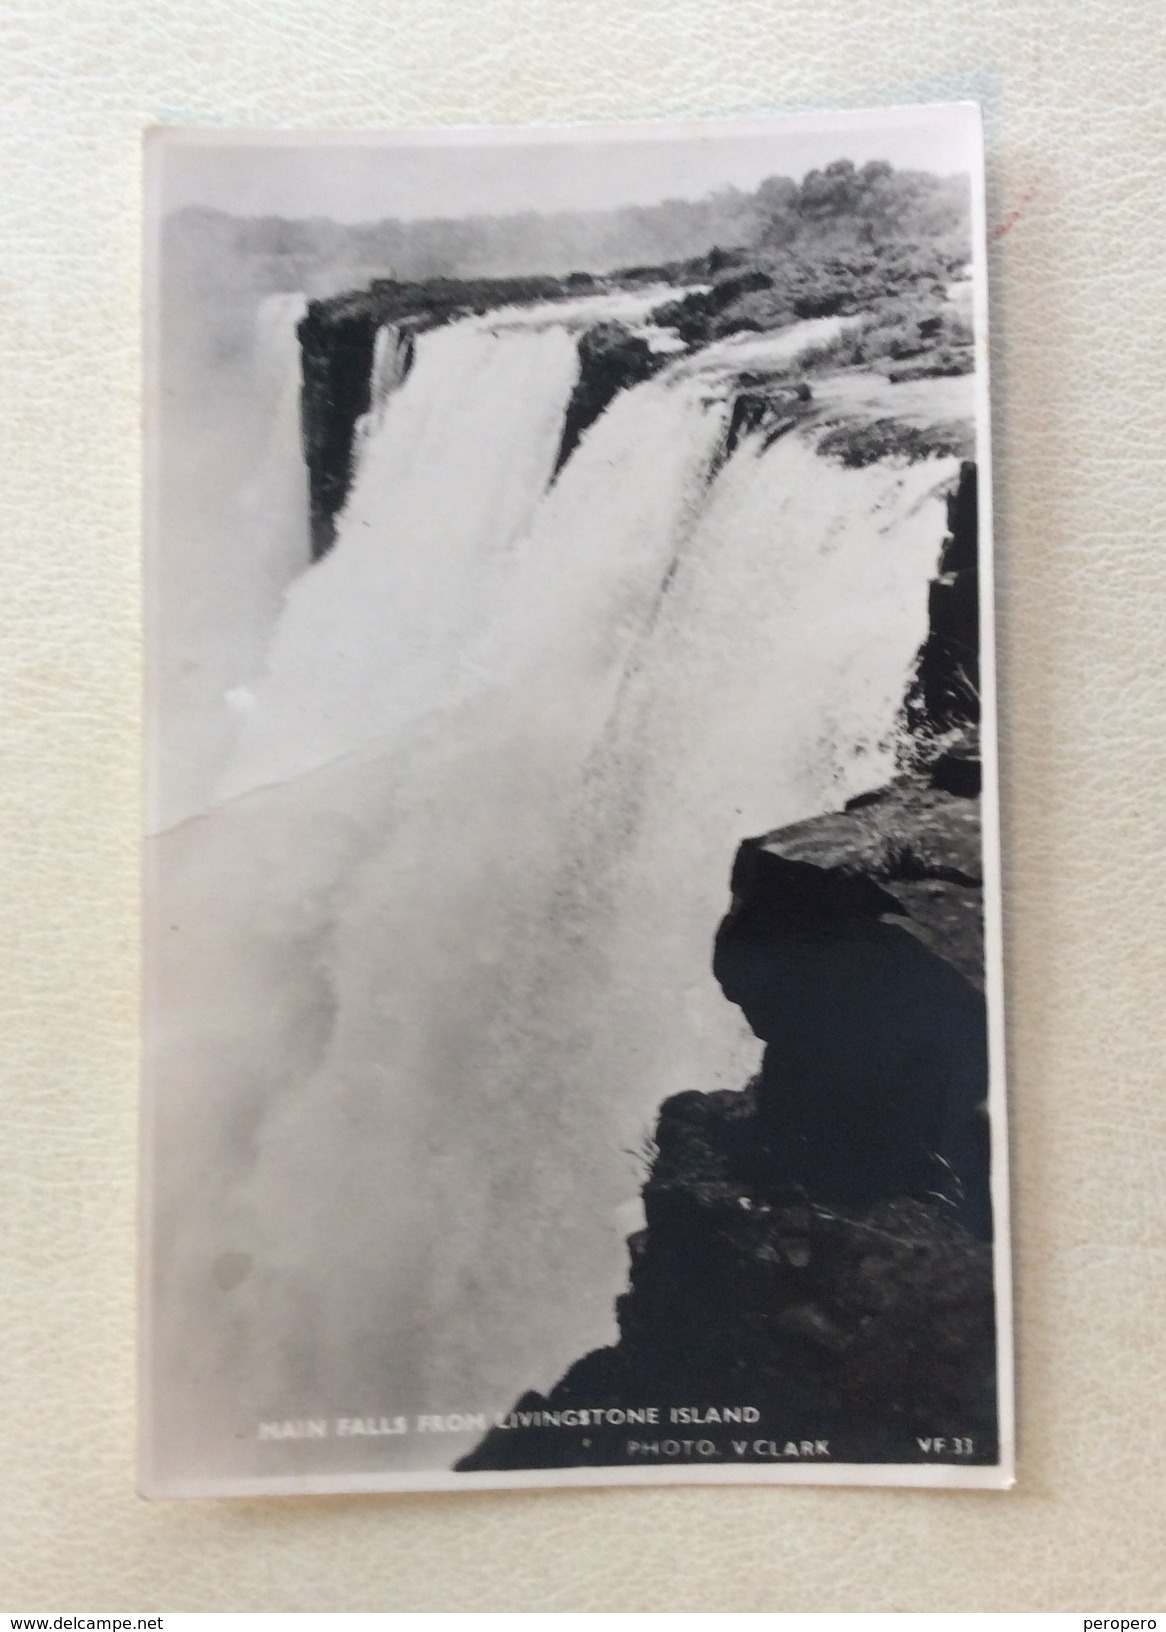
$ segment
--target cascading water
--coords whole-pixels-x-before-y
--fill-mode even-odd
[[[385,323],[376,333],[369,384],[370,409],[358,420],[354,429],[352,462],[358,467],[362,463],[367,444],[376,437],[382,427],[388,400],[403,384],[414,359],[415,343],[411,334],[397,325]]]
[[[954,461],[828,469],[799,430],[766,447],[750,436],[718,467],[729,412],[721,376],[684,360],[615,399],[548,487],[577,361],[574,332],[553,309],[470,320],[420,337],[412,367],[370,423],[333,551],[292,585],[214,813],[160,840],[156,917],[181,933],[155,949],[174,1032],[158,1029],[160,1367],[183,1404],[168,1432],[194,1467],[210,1420],[246,1432],[265,1415],[498,1410],[613,1333],[612,1300],[624,1281],[625,1236],[641,1175],[631,1154],[669,1092],[744,1084],[759,1046],[710,976],[711,943],[741,836],[827,808],[886,777],[889,733],[921,637]],[[433,1458],[433,1446],[414,1438],[342,1448],[346,1466]],[[242,1472],[256,1465],[246,1437],[236,1452]],[[264,1468],[279,1471],[279,1446],[264,1446]],[[441,1445],[451,1462],[475,1436]]]
[[[553,470],[564,406],[579,367],[574,340],[563,327],[517,329],[497,337],[483,321],[468,321],[421,336],[407,382],[383,402],[381,426],[366,441],[332,551],[291,589],[235,757],[220,791],[226,797],[303,773],[376,739],[386,745],[396,730],[438,704],[450,670],[459,667],[465,645],[494,606],[508,553],[530,519]]]

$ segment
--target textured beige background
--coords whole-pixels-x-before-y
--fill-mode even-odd
[[[54,1611],[246,1608],[1164,1608],[1166,1308],[1166,1038],[1163,1034],[1163,515],[1166,10],[1151,0],[523,0],[10,0],[0,13],[2,441],[3,601],[0,731],[4,754],[3,1131],[0,1141],[0,1606]],[[148,122],[374,125],[599,118],[884,102],[974,93],[988,105],[991,219],[1013,224],[992,250],[1008,943],[1020,1324],[1021,1483],[1012,1495],[819,1490],[642,1491],[145,1505],[133,1493],[138,547],[138,136]]]

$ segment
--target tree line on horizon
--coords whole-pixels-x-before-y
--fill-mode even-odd
[[[860,167],[841,159],[807,173],[800,183],[779,174],[767,178],[752,192],[727,185],[700,199],[675,199],[599,212],[564,211],[346,224],[323,219],[246,218],[195,206],[176,212],[166,222],[167,262],[186,283],[198,286],[244,281],[259,293],[300,290],[316,298],[380,277],[406,281],[540,272],[560,276],[573,272],[607,273],[633,265],[673,266],[721,250],[771,263],[791,254],[818,259],[831,253],[873,251],[882,257],[892,248],[928,253],[951,266],[969,255],[969,178],[897,169],[878,159]]]

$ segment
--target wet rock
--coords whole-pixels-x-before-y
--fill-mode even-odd
[[[976,465],[964,462],[956,489],[948,500],[948,533],[941,552],[938,577],[932,582],[929,597],[929,633],[921,650],[905,703],[905,720],[908,734],[918,746],[954,734],[966,734],[979,722],[980,708],[978,549],[978,505]]]
[[[299,326],[302,380],[301,415],[302,443],[308,472],[312,558],[317,560],[331,548],[335,533],[335,521],[350,486],[353,437],[358,419],[369,410],[372,369],[378,321],[369,307],[332,311],[327,303],[313,303]]]
[[[732,875],[733,903],[717,934],[713,972],[767,1047],[755,1091],[770,1180],[802,1185],[808,1194],[832,1205],[866,1205],[895,1197],[942,1198],[952,1217],[978,1237],[990,1234],[984,1101],[987,1081],[979,827],[976,803],[905,777],[876,799],[742,844]]]
[[[619,392],[652,376],[665,361],[663,356],[653,352],[644,340],[634,335],[620,322],[603,322],[587,330],[578,341],[580,370],[565,416],[562,436],[555,466],[555,476],[567,462],[586,430],[599,418]]]

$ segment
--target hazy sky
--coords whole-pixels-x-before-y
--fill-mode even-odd
[[[440,131],[356,136],[336,133],[159,130],[150,135],[150,183],[155,201],[167,210],[202,204],[245,215],[322,216],[345,222],[556,210],[592,210],[677,197],[697,198],[726,185],[752,190],[766,175],[783,174],[800,180],[807,170],[845,156],[858,164],[881,157],[898,167],[926,169],[943,174],[974,169],[978,150],[978,118],[970,104],[884,110],[875,114],[798,115],[766,120],[692,121],[640,126],[592,125],[575,132],[533,128],[494,132]]]

